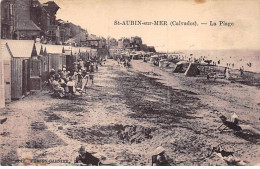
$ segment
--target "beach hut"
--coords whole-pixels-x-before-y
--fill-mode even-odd
[[[85,47],[87,56],[87,60],[90,60],[91,50],[91,48],[89,47]]]
[[[5,106],[5,99],[4,84],[4,65],[2,57],[0,57],[0,108],[6,107]],[[3,44],[2,45],[0,41],[0,51],[2,52],[4,47]]]
[[[80,60],[80,47],[72,47],[72,53],[74,60],[75,63],[79,58]]]
[[[6,43],[2,41],[0,41],[0,49],[1,53],[0,62],[0,108],[1,108],[5,107],[5,103],[11,102],[11,69],[10,71],[11,65],[11,57],[6,47]]]
[[[89,52],[87,51],[90,51],[90,47],[89,49],[86,47],[80,47],[80,60],[81,58],[84,62],[85,61],[89,60]]]
[[[63,49],[63,46],[61,45],[44,45],[45,48],[46,46],[46,52],[48,56],[48,70],[54,69],[56,72],[58,69],[62,69],[62,66],[65,65],[66,65],[66,56],[62,53]]]
[[[99,59],[99,60],[104,59],[105,59],[108,54],[108,49],[104,48],[98,48],[97,51],[97,55]]]
[[[35,43],[37,54],[37,59],[40,60],[41,68],[41,80],[44,81],[48,80],[48,72],[50,71],[49,68],[49,58],[47,52],[46,46],[43,44],[39,43]]]
[[[66,60],[66,69],[70,71],[72,70],[72,66],[74,61],[72,53],[72,47],[70,46],[63,46],[62,50],[62,54],[63,54]]]
[[[91,59],[93,59],[97,57],[97,49],[91,49],[90,51],[90,55]]]
[[[31,58],[34,45],[34,41],[32,40],[0,40],[5,44],[4,49],[5,49],[3,53],[1,51],[1,54],[5,60],[4,68],[5,80],[5,95],[7,99],[8,101],[9,99],[9,93],[10,89],[8,88],[11,88],[11,99],[20,99],[30,91],[30,78],[28,60]],[[11,79],[7,79],[10,78],[11,76]]]
[[[74,70],[73,69],[73,63],[75,62],[75,58],[73,56],[72,50],[72,46],[64,46],[62,50],[62,52],[64,56],[66,59],[66,69],[70,71]]]

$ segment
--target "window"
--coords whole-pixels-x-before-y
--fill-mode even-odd
[[[7,30],[6,27],[2,27],[2,39],[5,39],[6,38],[6,34]]]
[[[8,21],[9,20],[8,9],[7,8],[3,9],[5,10],[4,14],[5,12],[5,17]]]
[[[14,16],[14,5],[13,4],[9,4],[9,14],[11,17]]]

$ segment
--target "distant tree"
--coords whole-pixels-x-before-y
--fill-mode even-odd
[[[155,48],[153,47],[155,46],[149,46],[148,49],[149,47],[149,52],[156,52]]]

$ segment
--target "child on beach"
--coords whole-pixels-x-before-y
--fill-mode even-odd
[[[162,146],[158,146],[160,147],[157,147],[155,151],[153,156],[152,157],[152,167],[155,162],[156,166],[170,166],[169,162],[168,162],[166,157],[165,150]]]
[[[79,154],[76,158],[75,163],[79,163],[80,162],[84,164],[89,165],[97,166],[101,165],[101,161],[97,158],[95,157],[90,153],[86,151],[85,152],[85,147],[83,146],[81,146],[79,150]]]

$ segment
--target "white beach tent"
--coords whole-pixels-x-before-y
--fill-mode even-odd
[[[185,73],[189,65],[189,62],[185,61],[181,61],[177,63],[176,66],[175,70],[172,72],[177,73]]]

